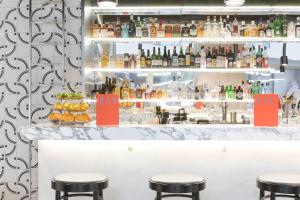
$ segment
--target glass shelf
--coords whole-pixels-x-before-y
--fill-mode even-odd
[[[210,99],[203,99],[199,100],[189,99],[181,99],[183,100],[177,99],[129,99],[127,100],[119,100],[119,103],[124,103],[129,102],[134,103],[138,102],[143,103],[166,103],[170,102],[187,103],[195,103],[199,102],[208,103],[226,103],[224,102],[231,103],[254,103],[254,101],[253,99],[239,100],[228,100]],[[86,102],[91,103],[96,103],[96,100],[92,99],[85,99]]]
[[[270,38],[248,37],[226,38],[205,38],[197,37],[195,38],[86,38],[84,39],[88,42],[110,43],[159,43],[172,42],[176,43],[187,42],[198,42],[202,44],[237,44],[265,42],[300,42],[300,38],[286,38],[282,37]]]
[[[85,72],[105,72],[110,73],[108,72],[119,73],[129,73],[150,72],[189,72],[210,73],[256,73],[254,72],[261,73],[280,73],[279,71],[274,69],[268,68],[252,68],[248,69],[244,68],[145,68],[135,69],[115,68],[85,68]]]
[[[128,15],[132,14],[137,15],[217,15],[235,15],[233,14],[240,15],[263,15],[282,14],[295,15],[299,15],[300,11],[300,6],[242,6],[238,7],[220,6],[156,6],[158,7],[152,6],[133,6],[129,7],[121,6],[119,7],[111,8],[89,7],[86,8],[100,15]]]

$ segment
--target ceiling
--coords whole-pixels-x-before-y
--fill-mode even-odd
[[[131,6],[129,5],[135,6],[139,6],[144,5],[148,6],[155,5],[224,5],[224,0],[117,0],[119,1],[118,5],[121,6]],[[300,5],[300,0],[246,0],[246,5]],[[94,0],[85,0],[86,2],[91,1],[96,1]]]

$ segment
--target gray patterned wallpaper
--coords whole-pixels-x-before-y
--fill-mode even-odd
[[[30,190],[29,183],[29,147],[28,142],[21,139],[20,134],[21,126],[29,126],[29,108],[30,78],[29,74],[30,64],[30,51],[29,40],[30,36],[29,32],[30,28],[29,17],[29,0],[0,0],[0,200],[19,200],[28,199]],[[51,110],[51,106],[55,101],[54,94],[62,90],[62,77],[66,80],[66,90],[76,90],[76,85],[80,84],[81,80],[81,0],[65,0],[66,4],[65,15],[66,13],[66,65],[65,72],[63,72],[61,55],[62,51],[62,46],[56,46],[52,43],[62,41],[61,8],[61,3],[56,3],[58,0],[48,3],[51,0],[31,0],[35,2],[43,2],[43,4],[34,4],[33,11],[33,19],[37,22],[32,26],[33,34],[32,43],[44,42],[49,45],[35,45],[33,51],[32,80],[32,109],[31,116],[34,123],[39,123],[46,119]],[[32,162],[33,172],[33,199],[37,199],[37,154],[36,149],[32,148],[33,158]],[[50,23],[57,18],[58,23]]]

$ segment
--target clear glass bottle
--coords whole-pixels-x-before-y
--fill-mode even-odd
[[[149,37],[149,28],[147,23],[145,19],[142,29],[142,37],[147,38]]]
[[[217,37],[223,38],[225,36],[224,29],[224,25],[222,16],[220,16],[218,26],[219,31],[218,32],[218,36]]]
[[[300,38],[300,17],[297,17],[297,22],[295,28],[295,34],[296,38]]]
[[[207,68],[211,68],[212,66],[212,56],[210,48],[208,48],[208,51],[206,57],[206,66]]]
[[[213,38],[217,38],[219,35],[219,25],[217,21],[217,17],[215,15],[212,23],[212,36]]]
[[[269,38],[273,37],[274,33],[273,35],[273,30],[271,21],[269,20],[267,20],[267,27],[265,33],[266,31],[266,37],[270,37]]]
[[[256,24],[254,20],[252,22],[251,20],[250,33],[250,37],[258,37],[258,29]]]
[[[192,20],[192,23],[190,27],[190,37],[197,37],[197,25],[196,27],[195,22],[196,21]]]
[[[140,17],[138,17],[136,23],[135,21],[135,26],[136,32],[135,30],[136,34],[135,37],[140,38],[141,38],[143,34],[142,33],[142,26],[141,22]]]
[[[101,38],[107,38],[108,37],[108,33],[106,24],[103,24],[102,23],[100,32]]]
[[[288,31],[288,23],[285,15],[283,16],[282,17],[282,21],[281,19],[282,27],[282,37],[287,37]]]
[[[207,16],[207,20],[204,26],[204,36],[207,37],[212,37],[212,28],[210,20],[210,18],[211,17]]]
[[[201,68],[206,68],[206,54],[204,46],[202,46],[200,52],[200,64]]]
[[[292,20],[288,25],[288,30],[287,37],[290,38],[295,38],[295,24]]]
[[[108,38],[114,38],[115,37],[114,28],[112,24],[111,23],[108,25],[107,32]]]
[[[239,33],[240,35],[239,28],[239,23],[235,14],[234,20],[232,24],[232,36],[235,37],[239,37],[240,36]]]
[[[146,58],[144,50],[142,48],[141,52],[140,61],[140,68],[146,68]]]
[[[240,33],[240,37],[245,37],[245,36],[246,22],[244,21],[242,21],[241,24],[239,31]]]

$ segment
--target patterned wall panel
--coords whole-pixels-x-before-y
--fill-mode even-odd
[[[17,200],[28,199],[30,191],[29,182],[29,146],[27,141],[22,140],[19,133],[22,127],[29,125],[29,110],[30,78],[29,73],[30,67],[30,51],[29,40],[30,36],[29,9],[29,0],[0,0],[0,200]],[[51,111],[51,106],[55,101],[54,94],[62,90],[62,79],[65,79],[67,91],[75,90],[81,83],[81,0],[66,0],[66,5],[65,9],[66,19],[65,25],[66,31],[66,45],[65,49],[66,55],[66,66],[63,72],[61,55],[62,51],[61,46],[37,45],[33,49],[32,84],[32,111],[31,115],[34,123],[39,123],[44,122]],[[60,20],[62,9],[59,3],[47,3],[48,0],[32,0],[45,3],[33,6],[33,19],[38,22],[32,26],[33,34],[32,43],[45,42],[49,43],[61,41],[62,31],[61,23],[51,23],[54,19]],[[37,149],[31,148],[33,158],[31,163],[33,174],[32,189],[33,187],[33,199],[37,199]],[[42,20],[48,23],[37,23]]]

